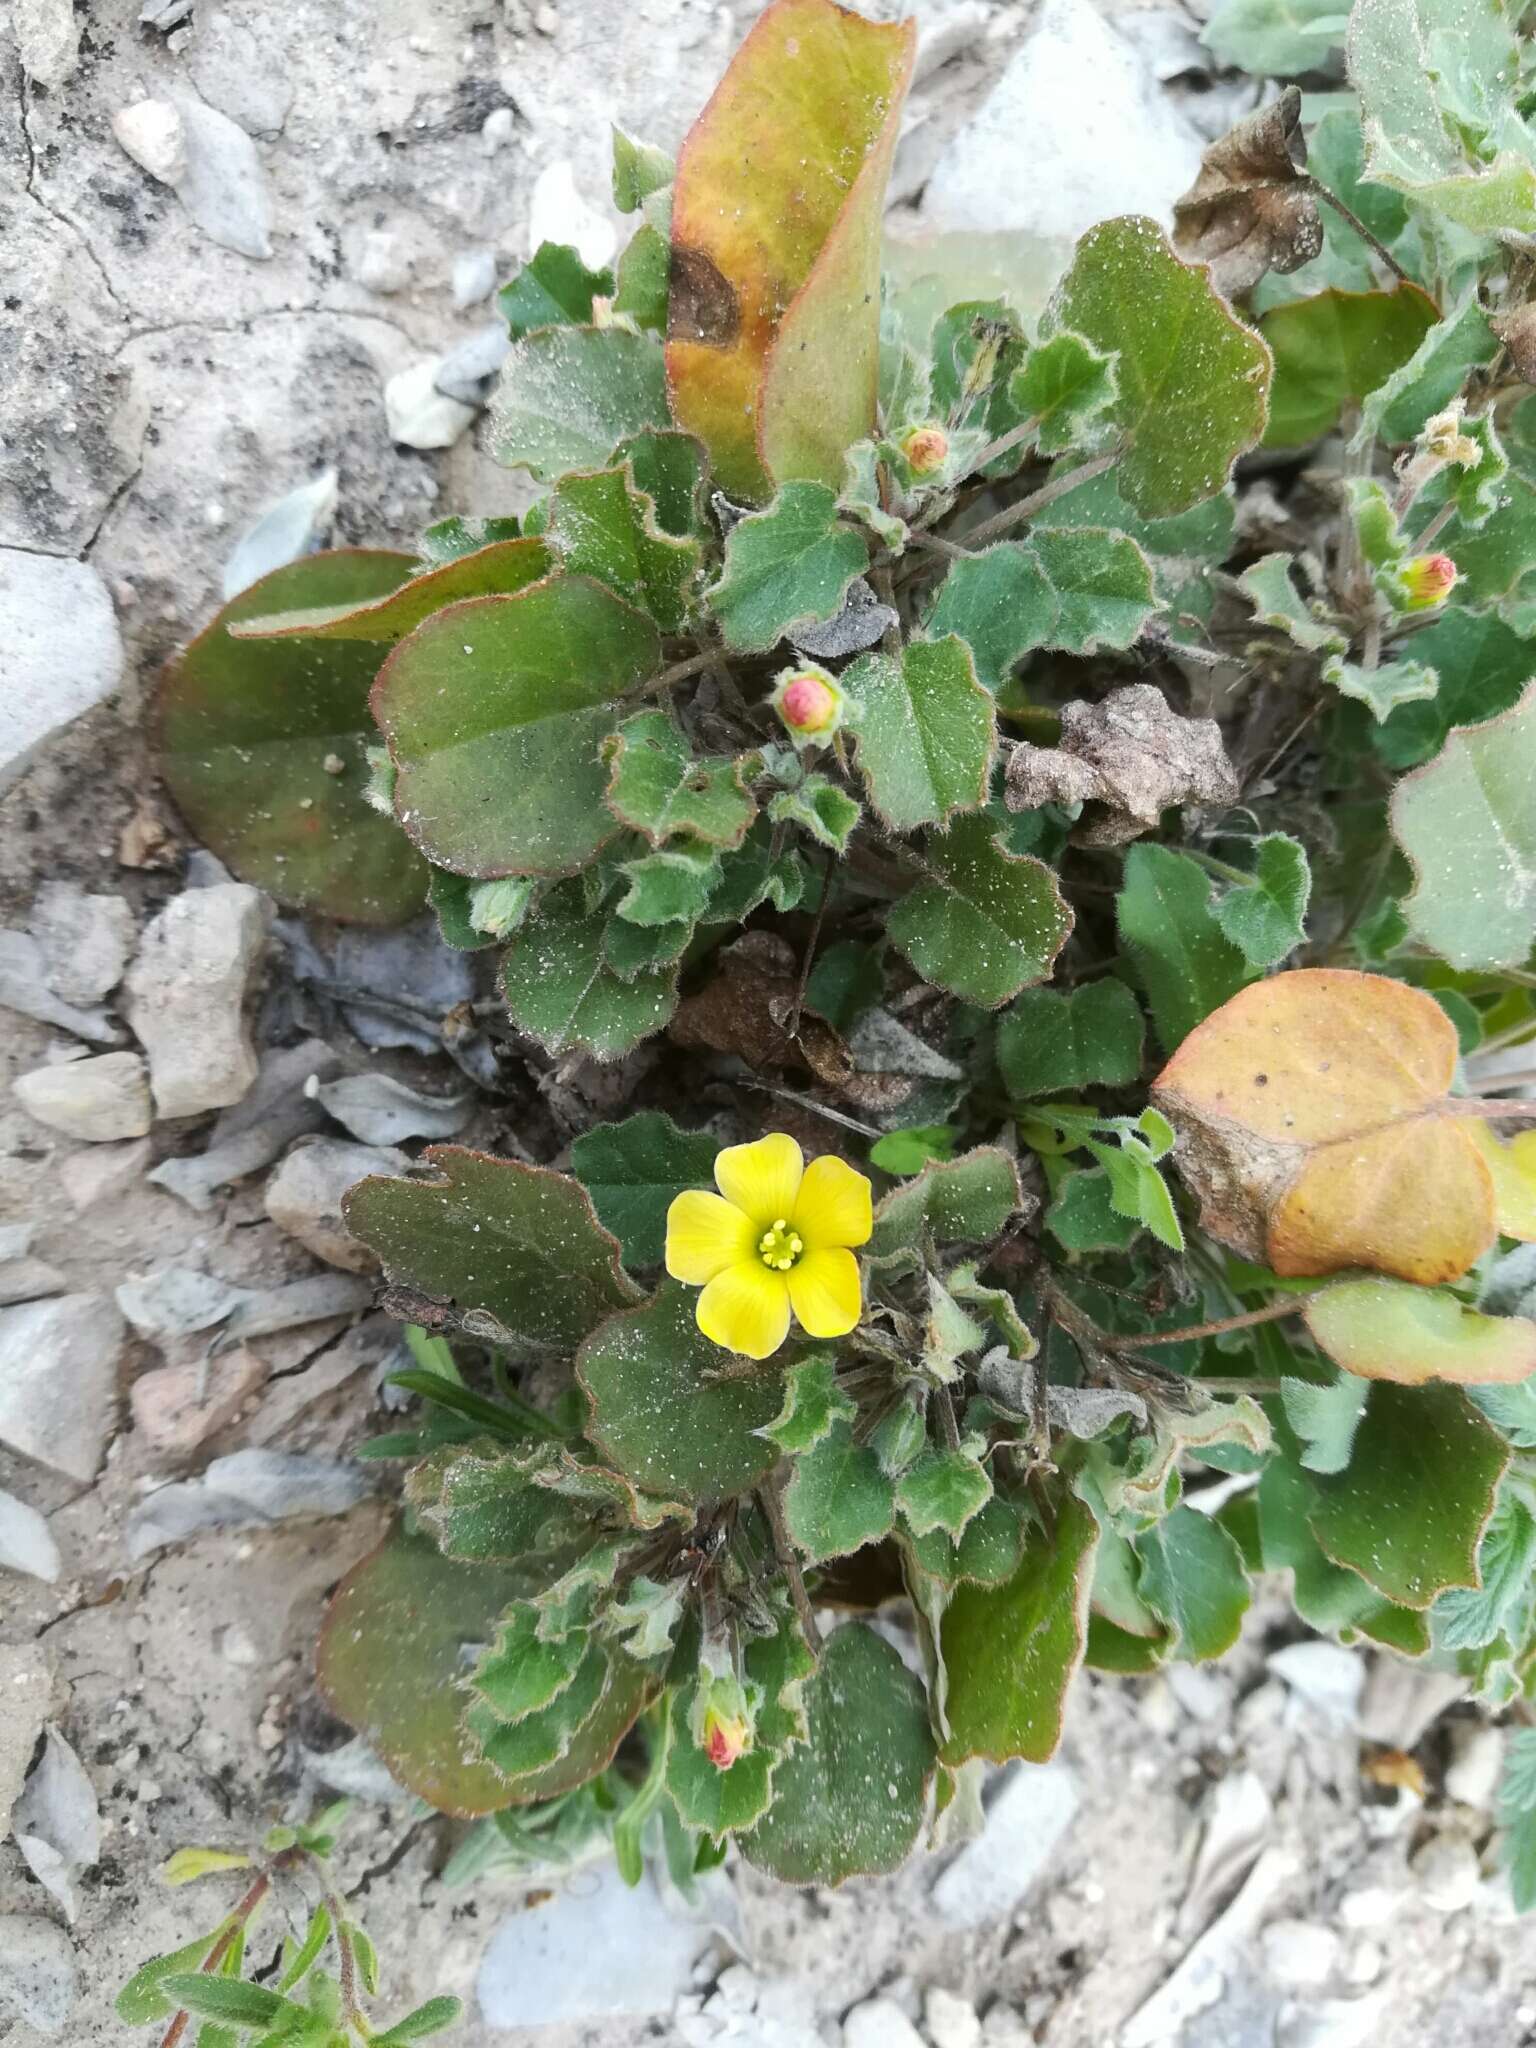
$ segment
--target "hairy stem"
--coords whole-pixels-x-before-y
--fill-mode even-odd
[[[822,1646],[821,1637],[785,1520],[778,1478],[774,1474],[758,1490],[758,1496],[771,1530],[776,1559],[788,1579],[792,1599],[808,1645],[815,1656],[819,1657]]]
[[[1416,283],[1388,249],[1343,200],[1339,198],[1315,177],[1307,176],[1303,181],[1315,197],[1332,207],[1401,281],[1410,284]]]
[[[965,546],[971,551],[984,546],[998,536],[1031,519],[1052,503],[1109,469],[1120,459],[1121,449],[1117,448],[1087,461],[1067,473],[1048,482],[1037,491],[1000,512],[965,535]]]
[[[200,1974],[216,1974],[239,1932],[249,1922],[271,1888],[271,1876],[264,1872],[257,1877],[232,1912],[227,1926],[200,1967]],[[174,2017],[161,2042],[161,2048],[177,2048],[185,2033],[191,2017],[187,2011],[181,2010]]]

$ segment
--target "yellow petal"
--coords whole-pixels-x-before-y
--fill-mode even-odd
[[[703,1286],[729,1265],[753,1256],[757,1234],[751,1219],[731,1203],[710,1192],[689,1190],[674,1198],[668,1209],[665,1251],[666,1271],[673,1277],[691,1284]]]
[[[789,1331],[790,1299],[784,1276],[769,1270],[755,1257],[727,1267],[708,1282],[699,1298],[695,1314],[699,1329],[711,1340],[729,1350],[754,1359],[766,1358],[781,1346]]]
[[[837,1337],[855,1328],[861,1313],[861,1274],[852,1252],[838,1247],[808,1252],[786,1276],[789,1298],[799,1323],[812,1337]]]
[[[804,1172],[792,1221],[809,1251],[832,1247],[860,1246],[867,1242],[872,1232],[872,1192],[870,1180],[834,1155],[825,1155],[813,1160]]]
[[[727,1148],[718,1153],[714,1168],[715,1181],[725,1199],[746,1213],[758,1226],[761,1233],[776,1221],[790,1218],[802,1182],[803,1160],[799,1145],[786,1134],[774,1133],[750,1144]]]

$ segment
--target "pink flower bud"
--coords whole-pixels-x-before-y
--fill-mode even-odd
[[[819,745],[832,737],[841,725],[845,707],[844,693],[830,673],[815,664],[803,668],[786,670],[779,677],[772,699],[775,710],[796,746]]]
[[[750,1730],[744,1716],[725,1717],[712,1708],[705,1715],[703,1748],[710,1762],[719,1770],[728,1770],[750,1747]]]
[[[914,475],[929,476],[938,471],[946,461],[949,451],[949,438],[941,427],[930,423],[910,429],[900,443],[901,451]]]
[[[1458,580],[1458,571],[1453,559],[1444,552],[1416,557],[1401,564],[1396,572],[1405,610],[1416,611],[1437,608],[1445,602]]]

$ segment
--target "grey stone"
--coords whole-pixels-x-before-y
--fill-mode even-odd
[[[5,689],[0,694],[0,789],[21,774],[47,739],[117,690],[123,671],[123,649],[112,601],[100,576],[89,564],[0,547],[0,644],[5,650]]]
[[[389,378],[384,387],[384,404],[391,441],[424,451],[451,447],[475,421],[475,408],[437,390],[437,378],[445,359],[438,357],[421,361]]]
[[[252,1296],[251,1291],[231,1285],[220,1278],[191,1268],[177,1267],[120,1283],[115,1290],[116,1302],[138,1335],[152,1339],[186,1336],[215,1327]]]
[[[1078,1809],[1078,1792],[1072,1771],[1059,1760],[1043,1765],[1015,1764],[1002,1780],[987,1805],[987,1826],[978,1838],[964,1846],[934,1884],[932,1898],[941,1918],[953,1927],[980,1927],[1010,1914],[1043,1873]]]
[[[335,1073],[340,1063],[336,1054],[319,1040],[309,1039],[294,1047],[263,1053],[257,1082],[248,1095],[218,1117],[205,1153],[165,1161],[147,1177],[199,1212],[212,1208],[217,1190],[273,1163],[300,1136],[323,1127],[326,1116],[308,1091],[312,1084]]]
[[[1287,1645],[1266,1660],[1269,1669],[1285,1683],[1290,1692],[1326,1723],[1342,1730],[1358,1725],[1361,1695],[1366,1677],[1366,1665],[1359,1653],[1320,1638]]]
[[[981,2022],[970,2001],[940,1986],[933,1986],[926,1992],[924,2000],[924,2026],[931,2048],[981,2048],[982,2038]]]
[[[363,1073],[314,1084],[313,1093],[329,1115],[344,1126],[355,1139],[366,1145],[391,1146],[411,1137],[442,1139],[460,1131],[473,1113],[473,1097],[468,1091],[446,1096],[425,1094],[383,1073]]]
[[[273,38],[261,35],[220,10],[200,18],[188,69],[202,98],[252,135],[275,135],[282,130],[295,95],[292,80],[278,56]]]
[[[984,105],[945,148],[927,184],[920,216],[927,227],[943,232],[1023,230],[1064,249],[1095,222],[1117,214],[1139,213],[1170,222],[1173,204],[1199,172],[1200,137],[1161,93],[1147,65],[1088,0],[1047,0]]]
[[[136,932],[132,909],[121,896],[88,893],[74,884],[50,879],[40,887],[30,917],[30,931],[40,947],[50,985],[64,1001],[82,1006],[99,1002],[118,985],[126,968]]]
[[[83,1010],[60,999],[48,985],[43,954],[38,942],[28,933],[0,929],[0,1005],[42,1022],[55,1025],[93,1043],[116,1044],[121,1036],[101,1009]]]
[[[454,260],[452,270],[452,294],[455,307],[464,310],[483,301],[495,288],[497,276],[497,263],[495,251],[489,248],[477,248],[461,252]]]
[[[178,96],[175,102],[185,137],[186,171],[176,187],[177,195],[195,225],[213,242],[251,259],[264,260],[271,256],[269,195],[260,157],[248,133],[226,115],[190,96]]]
[[[711,1940],[708,1928],[673,1915],[648,1875],[631,1891],[610,1861],[585,1878],[579,1890],[560,1890],[535,1909],[517,1911],[501,1923],[486,1948],[477,1980],[478,2003],[486,2026],[493,2030],[514,2030],[614,2016],[646,2016],[669,2011],[691,1980],[692,1965]]]
[[[124,1335],[123,1319],[110,1297],[79,1292],[0,1310],[0,1442],[83,1484],[96,1478],[113,1425],[117,1398],[117,1366]]]
[[[111,1146],[99,1146],[65,1159],[59,1166],[59,1177],[69,1201],[77,1213],[83,1213],[99,1203],[116,1199],[143,1173],[151,1155],[149,1140],[142,1139]]]
[[[1410,1867],[1420,1895],[1425,1903],[1437,1912],[1448,1915],[1463,1911],[1477,1895],[1481,1880],[1478,1857],[1470,1842],[1460,1834],[1442,1834],[1430,1837],[1412,1856]]]
[[[325,1262],[356,1274],[378,1271],[378,1257],[350,1233],[342,1216],[342,1198],[355,1182],[369,1174],[401,1175],[411,1163],[400,1151],[323,1139],[296,1147],[273,1175],[266,1188],[266,1212],[277,1225]]]
[[[845,2015],[843,2030],[844,2048],[925,2048],[922,2038],[898,2005],[888,1998],[880,1997],[863,2002]]]
[[[48,1583],[56,1583],[62,1573],[62,1563],[58,1547],[46,1518],[36,1509],[7,1492],[0,1490],[0,1568],[22,1573]]]
[[[77,1754],[56,1727],[48,1727],[43,1755],[15,1804],[12,1825],[23,1854],[35,1873],[59,1902],[71,1922],[75,1916],[74,1877],[97,1862],[101,1854],[102,1828],[96,1792]]]
[[[1373,1994],[1367,1997],[1291,2004],[1281,2014],[1274,2033],[1275,2048],[1363,2048],[1377,2035],[1386,2015],[1390,1999],[1384,1994]]]
[[[54,1699],[55,1683],[51,1662],[44,1647],[36,1642],[16,1645],[0,1645],[0,1841],[10,1831],[12,1808],[22,1790],[35,1747],[47,1720]]]
[[[341,1515],[368,1495],[373,1481],[363,1469],[320,1458],[251,1448],[212,1461],[201,1478],[169,1484],[148,1495],[130,1517],[124,1534],[128,1556],[136,1562],[161,1548],[206,1529],[238,1529],[303,1516]]]
[[[173,189],[182,184],[187,174],[187,146],[185,126],[177,108],[168,101],[144,100],[123,109],[112,118],[113,133],[123,150],[152,177]]]
[[[1276,1985],[1288,1989],[1315,1989],[1325,1985],[1341,1969],[1342,1943],[1332,1928],[1315,1922],[1284,1918],[1274,1921],[1261,1930],[1260,1941],[1266,1972]]]
[[[12,23],[23,70],[29,79],[51,91],[59,87],[75,68],[81,31],[70,0],[13,0]]]
[[[226,560],[222,577],[222,594],[227,602],[269,573],[309,553],[329,530],[337,507],[338,473],[333,466],[266,506],[239,537]]]
[[[9,2005],[25,2023],[44,2035],[62,2035],[80,1995],[80,1977],[72,1944],[65,1932],[50,1921],[32,1915],[0,1914],[0,2005]]]
[[[144,1136],[151,1130],[152,1110],[147,1073],[143,1059],[137,1053],[118,1051],[37,1068],[16,1078],[11,1089],[28,1114],[52,1129],[84,1142],[116,1141]]]
[[[68,1285],[68,1277],[59,1268],[42,1259],[25,1257],[0,1262],[0,1307],[29,1302],[64,1292]]]
[[[498,373],[510,350],[511,340],[505,321],[498,321],[481,327],[458,343],[439,360],[433,384],[437,392],[461,404],[474,407],[484,404],[489,393],[490,381]]]
[[[163,1117],[182,1117],[240,1102],[257,1077],[258,1063],[244,1016],[245,1000],[264,945],[271,914],[270,902],[252,887],[236,883],[185,892],[171,901],[149,924],[126,985],[128,1022],[147,1052],[156,1110]]]
[[[1408,1752],[1414,1749],[1435,1720],[1468,1691],[1468,1680],[1452,1671],[1430,1670],[1396,1656],[1382,1655],[1372,1661],[1360,1704],[1359,1731],[1369,1741]]]

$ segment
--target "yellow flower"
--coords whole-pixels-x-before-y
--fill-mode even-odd
[[[809,1336],[835,1338],[854,1328],[861,1314],[861,1275],[851,1247],[865,1244],[873,1230],[870,1180],[831,1154],[805,1165],[799,1146],[787,1134],[771,1134],[756,1142],[720,1151],[713,1170],[720,1194],[689,1190],[675,1198],[668,1210],[665,1259],[670,1276],[703,1289],[696,1308],[697,1325],[714,1343],[754,1359],[776,1352],[788,1334],[791,1310]]]

